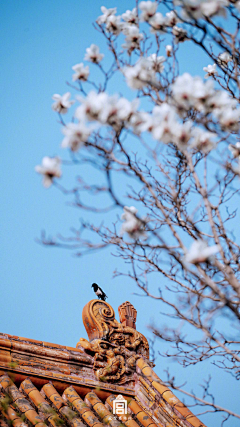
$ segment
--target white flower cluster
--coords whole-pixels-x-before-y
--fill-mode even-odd
[[[35,171],[40,174],[43,175],[43,184],[46,188],[50,187],[53,182],[53,180],[56,176],[56,178],[60,178],[62,174],[60,167],[61,161],[58,157],[56,157],[52,158],[47,156],[42,159],[42,165],[39,165],[35,167]]]
[[[92,91],[84,98],[79,98],[80,103],[75,112],[75,117],[79,122],[67,124],[63,129],[64,137],[62,147],[76,151],[86,144],[95,126],[89,126],[88,122],[96,122],[96,124],[111,126],[114,130],[119,130],[123,126],[130,128],[137,134],[148,131],[156,141],[168,144],[173,143],[181,150],[198,150],[206,154],[215,147],[216,133],[206,131],[199,127],[194,126],[192,121],[188,120],[183,123],[179,119],[179,115],[183,117],[188,110],[193,108],[202,113],[211,114],[219,121],[223,131],[235,131],[239,130],[240,110],[236,108],[236,101],[231,98],[226,91],[215,90],[211,81],[204,82],[200,77],[193,77],[186,73],[177,78],[171,88],[174,105],[164,103],[154,107],[151,113],[137,110],[139,103],[138,98],[130,102],[123,97],[111,96],[104,92],[98,93]],[[124,72],[128,85],[134,89],[141,89],[148,83],[156,83],[156,71],[162,72],[165,58],[152,55],[147,58],[143,58],[137,62],[135,66],[125,68]],[[67,95],[67,102],[72,102]],[[58,101],[62,106],[62,101]]]
[[[121,32],[122,28],[121,17],[119,16],[115,16],[117,10],[116,8],[112,8],[108,9],[102,5],[101,10],[103,14],[97,19],[97,23],[100,25],[105,24],[106,26],[106,30],[110,33],[117,35]]]
[[[71,95],[69,91],[63,95],[54,94],[52,98],[56,101],[52,104],[52,109],[57,112],[64,115],[75,101],[70,101],[70,97]],[[87,81],[89,76],[90,71],[89,70],[89,66],[84,67],[84,63],[80,63],[73,66],[72,69],[74,70],[75,74],[72,75],[72,81]],[[93,63],[97,64],[103,59],[104,55],[100,53],[99,48],[97,45],[92,44],[89,48],[86,49],[86,53],[84,59]]]
[[[111,96],[104,92],[98,93],[91,91],[86,98],[77,97],[81,104],[75,111],[75,117],[78,121],[78,123],[69,123],[61,130],[65,136],[62,142],[62,148],[68,148],[75,152],[85,145],[96,126],[87,126],[87,122],[97,122],[102,125],[111,125],[115,130],[119,130],[124,125],[128,126],[132,116],[136,112],[139,102],[138,98],[131,102],[124,98],[119,98],[117,95]],[[52,107],[52,108],[60,113],[65,113],[74,101],[70,101],[70,92],[62,96],[58,95],[54,95],[55,102]],[[88,72],[88,70],[84,69],[82,64],[78,64],[72,68],[77,72],[73,77],[75,80],[79,79],[79,74],[81,72],[82,79],[85,79],[82,73]],[[155,67],[161,68],[161,60],[153,56],[152,61]]]
[[[103,7],[102,5],[101,10],[103,14],[97,19],[97,23],[100,25],[105,24],[106,26],[106,30],[110,33],[117,35],[121,32],[122,27],[121,18],[120,16],[115,16],[117,10],[116,8],[112,8],[108,9],[104,6]]]
[[[155,53],[146,58],[141,58],[134,66],[130,67],[126,67],[123,69],[123,73],[126,79],[128,86],[133,89],[141,89],[148,84],[153,85],[157,84],[156,74],[157,72],[162,73],[164,69],[165,56],[157,56]]]
[[[151,28],[150,32],[157,33],[165,33],[169,27],[172,27],[172,33],[174,36],[176,43],[184,42],[187,38],[187,31],[181,27],[177,26],[178,20],[177,15],[174,10],[169,12],[164,16],[159,12],[157,12],[157,6],[158,6],[157,2],[147,1],[143,1],[139,3],[139,7],[142,12],[140,19],[141,21],[148,22]],[[170,56],[172,55],[167,55]]]
[[[139,135],[143,132],[149,132],[154,140],[167,144],[175,144],[179,150],[193,149],[207,153],[215,147],[216,134],[195,126],[191,120],[182,121],[189,109],[194,109],[206,115],[212,114],[225,132],[239,132],[240,111],[237,107],[237,102],[225,91],[214,89],[213,81],[209,80],[205,82],[199,77],[194,77],[186,73],[176,78],[171,87],[170,103],[164,103],[154,107],[151,113],[137,110],[140,101],[136,99],[131,102],[124,98],[117,96],[109,96],[105,92],[97,93],[92,91],[84,98],[78,98],[80,105],[75,112],[75,121],[66,125],[63,129],[64,138],[61,146],[76,152],[87,143],[92,132],[99,125],[110,126],[117,131],[124,127],[132,129],[134,133]],[[150,26],[150,32],[166,32],[170,26],[176,42],[181,42],[187,39],[187,34],[186,30],[176,25],[181,21],[174,10],[164,16],[157,10],[159,2],[147,0],[139,2],[140,17],[136,8],[127,11],[120,16],[116,16],[116,8],[101,7],[102,14],[97,20],[98,25],[104,25],[107,32],[116,36],[123,32],[125,36],[125,47],[130,51],[138,47],[144,37],[139,28],[139,22],[147,22]],[[163,72],[166,58],[152,54],[146,58],[141,57],[135,65],[126,67],[122,70],[128,85],[131,89],[141,90],[147,85],[159,86],[158,74]],[[210,17],[223,14],[229,4],[229,0],[175,0],[175,6],[182,6],[184,17],[198,19],[204,16]],[[44,176],[43,183],[46,188],[52,184],[54,178],[60,178],[61,174],[59,158],[44,157],[41,165],[36,166],[36,171]],[[137,210],[133,207],[125,207],[122,218],[125,222],[122,227],[122,232],[126,232],[133,237],[144,235],[143,223],[135,217]],[[68,91],[65,95],[53,94],[52,110],[64,115],[75,101],[70,100],[71,95]],[[205,78],[217,75],[217,67],[227,67],[229,62],[233,60],[232,56],[227,52],[222,52],[218,57],[215,64],[203,68],[206,73]],[[101,62],[104,56],[97,45],[93,44],[86,50],[84,60],[97,64]],[[87,81],[89,76],[89,67],[81,63],[72,66],[74,73],[72,77],[73,81]],[[240,142],[229,146],[234,158],[240,159]],[[174,46],[166,45],[166,57],[172,57]],[[240,0],[234,5],[240,12]]]
[[[200,128],[194,127],[192,121],[189,120],[181,124],[175,108],[167,103],[164,103],[160,106],[155,106],[151,114],[144,112],[136,112],[131,118],[130,123],[133,129],[136,134],[146,131],[150,132],[153,138],[158,141],[166,144],[173,143],[181,150],[189,149],[198,150],[207,153],[215,146],[213,140],[216,136],[214,133],[205,131]]]
[[[136,215],[138,211],[134,206],[129,207],[125,206],[124,208],[124,212],[120,218],[124,221],[121,228],[120,233],[122,235],[126,233],[134,240],[138,240],[139,238],[146,239],[147,235],[145,231],[145,227],[147,220],[146,218],[145,218],[141,220],[136,217]]]
[[[143,35],[139,32],[138,22],[137,11],[135,7],[132,11],[128,10],[120,16],[116,16],[117,8],[112,8],[108,9],[102,5],[101,10],[103,14],[97,18],[97,22],[100,26],[104,24],[107,32],[114,35],[118,35],[122,32],[126,37],[126,43],[122,46],[130,51],[139,47],[139,42],[143,39]]]
[[[175,0],[174,2],[176,6],[182,6],[182,17],[185,19],[199,19],[204,18],[204,16],[208,17],[212,17],[217,15],[226,16],[226,8],[231,3],[227,0]]]
[[[85,124],[88,122],[96,122],[102,125],[108,125],[117,131],[123,126],[131,128],[136,135],[146,131],[150,133],[154,139],[165,144],[174,143],[181,150],[188,149],[196,149],[206,153],[214,147],[213,139],[216,134],[194,127],[191,119],[181,124],[175,107],[165,103],[160,106],[154,106],[152,113],[148,113],[143,111],[137,111],[140,100],[136,99],[131,102],[124,98],[116,96],[110,96],[105,93],[98,93],[91,91],[85,99],[79,98],[81,105],[76,109],[75,116],[78,120],[78,123],[72,123],[68,124],[62,129],[65,136],[62,143],[62,147],[69,148],[73,151],[79,150],[88,140],[94,128]]]
[[[165,103],[159,106],[155,106],[150,114],[143,111],[138,111],[139,99],[131,101],[116,95],[110,97],[106,92],[98,93],[91,91],[86,98],[79,98],[80,103],[75,112],[75,118],[79,121],[76,123],[69,123],[62,129],[65,136],[62,142],[62,147],[77,151],[86,144],[92,132],[98,124],[112,127],[113,129],[118,130],[123,126],[132,129],[134,133],[139,134],[146,131],[150,133],[155,140],[166,144],[173,143],[181,150],[190,149],[199,150],[206,153],[215,147],[213,141],[216,134],[194,127],[191,120],[181,123],[175,107]],[[146,61],[156,67],[162,66],[162,60],[154,56]],[[140,88],[139,81],[132,76],[132,87]],[[96,125],[89,125],[89,122],[96,122]],[[129,69],[132,71],[134,67]]]
[[[138,99],[136,99],[131,102],[126,99],[122,97],[120,98],[117,96],[109,96],[106,92],[98,93],[91,91],[85,99],[79,98],[82,103],[76,110],[75,116],[81,124],[87,121],[96,121],[103,125],[109,125],[117,130],[131,119],[131,116],[135,113],[139,103]]]
[[[138,19],[137,9],[128,10],[120,16],[116,16],[116,8],[112,8],[108,9],[102,5],[101,10],[103,14],[97,18],[97,23],[100,25],[104,25],[107,32],[114,35],[118,35],[122,33],[126,36],[125,43],[121,46],[131,52],[135,49],[139,48],[139,44],[143,39],[143,35],[139,29],[139,22],[147,22],[150,26],[150,31],[154,33],[160,32],[161,33],[165,33],[169,27],[172,27],[176,42],[181,42],[185,40],[187,34],[185,30],[175,25],[178,23],[177,14],[173,11],[168,12],[164,17],[160,12],[157,12],[158,3],[150,1],[141,1],[139,4],[139,8],[141,12],[140,19]]]
[[[130,52],[135,49],[138,48],[139,48],[139,44],[142,39],[143,39],[143,35],[140,31],[138,26],[133,24],[129,25],[130,24],[123,26],[123,33],[126,37],[125,40],[125,44],[122,45],[122,47],[126,49]]]
[[[157,2],[147,1],[144,1],[140,2],[139,7],[142,12],[140,17],[140,21],[144,22],[148,22],[151,27],[151,30],[153,33],[158,32],[166,32],[167,27],[174,27],[177,23],[178,21],[176,13],[173,11],[168,12],[165,17],[159,12],[157,12],[157,8],[158,6]]]
[[[205,84],[199,76],[194,77],[187,73],[182,74],[184,75],[178,77],[172,86],[172,94],[180,113],[187,111],[192,108],[204,113],[212,113],[218,120],[223,131],[232,131],[236,132],[239,128],[240,113],[240,109],[237,109],[237,101],[231,98],[227,92],[222,90],[214,90],[214,82],[209,80]]]
[[[223,67],[227,67],[229,62],[233,61],[232,60],[232,56],[227,52],[223,52],[218,56],[217,61],[218,64]],[[207,73],[205,76],[205,78],[216,75],[217,77],[218,73],[216,68],[217,66],[217,64],[212,64],[214,65],[208,65],[208,66],[203,68],[203,70]]]
[[[65,137],[62,142],[62,147],[71,149],[74,152],[78,151],[88,140],[89,137],[91,133],[91,129],[86,126],[84,122],[81,122],[77,123],[70,123],[65,126],[62,130],[63,134],[64,132]]]
[[[130,67],[126,67],[122,70],[126,79],[128,86],[133,89],[141,89],[148,84],[152,84],[157,83],[156,76],[156,66],[161,70],[163,70],[163,66],[162,64],[164,61],[164,57],[155,57],[148,58],[141,58],[134,66]]]

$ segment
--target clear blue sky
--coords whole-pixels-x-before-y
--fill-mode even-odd
[[[103,287],[109,297],[108,302],[116,309],[123,301],[130,300],[138,311],[137,329],[149,337],[147,326],[153,319],[157,325],[159,317],[159,306],[157,302],[133,295],[136,290],[133,284],[125,278],[112,279],[112,271],[124,265],[107,251],[93,254],[84,258],[76,258],[70,251],[43,247],[35,242],[42,229],[53,235],[58,232],[67,235],[70,227],[79,225],[79,212],[68,206],[62,195],[53,188],[47,190],[42,187],[40,177],[34,172],[34,166],[40,163],[43,156],[62,154],[60,144],[62,137],[56,115],[51,109],[53,92],[62,94],[67,91],[66,80],[71,81],[72,66],[82,61],[86,47],[95,42],[105,51],[104,42],[94,30],[92,24],[100,12],[101,5],[108,7],[117,6],[119,14],[134,6],[134,1],[95,1],[87,2],[80,0],[13,0],[0,2],[1,24],[1,97],[2,101],[1,116],[1,221],[1,314],[0,331],[6,333],[75,347],[80,337],[87,337],[82,322],[82,308],[94,296],[90,285],[94,280]],[[212,371],[217,377],[213,382],[217,404],[237,410],[237,402],[232,398],[235,382],[227,375],[208,364],[186,370],[159,357],[155,368],[160,377],[164,378],[164,370],[169,365],[172,374],[183,382],[187,378],[189,391]],[[187,70],[194,74],[203,74],[202,67],[209,63],[189,45],[181,48],[182,72]],[[208,417],[202,419],[209,426],[216,426],[220,417]],[[240,425],[232,422],[232,427]]]

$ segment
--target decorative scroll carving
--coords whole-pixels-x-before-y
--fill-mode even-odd
[[[81,338],[76,348],[81,348],[88,353],[94,355],[94,369],[96,376],[100,381],[109,382],[114,382],[123,383],[132,379],[132,375],[135,371],[136,360],[141,357],[149,358],[149,349],[148,342],[144,336],[133,328],[118,322],[115,318],[115,314],[113,309],[106,301],[92,300],[83,308],[83,322],[89,337],[90,342]],[[124,304],[132,309],[126,313],[132,312],[136,321],[136,311],[132,305],[128,302]],[[121,320],[126,318],[123,313]]]

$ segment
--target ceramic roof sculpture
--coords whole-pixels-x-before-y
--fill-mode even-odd
[[[0,427],[6,427],[11,424],[15,427],[30,427],[38,424],[38,427],[54,426],[89,427],[102,427],[107,424],[112,427],[206,427],[170,390],[155,373],[149,360],[149,349],[147,339],[136,330],[136,311],[130,302],[126,302],[119,307],[120,323],[116,320],[113,308],[106,301],[92,300],[83,308],[83,321],[90,341],[81,338],[75,348],[58,345],[0,333]]]

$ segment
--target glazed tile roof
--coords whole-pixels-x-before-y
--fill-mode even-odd
[[[95,338],[89,341],[81,338],[76,348],[68,347],[4,334],[0,334],[0,427],[7,427],[11,424],[15,427],[32,427],[38,423],[38,427],[102,427],[107,424],[112,427],[182,427],[206,427],[172,392],[155,373],[148,359],[148,349],[145,338],[134,329],[134,316],[131,320],[133,327],[128,327],[126,317],[120,316],[125,323],[124,327],[114,319],[115,314],[102,307],[98,301],[94,300],[89,303],[94,306],[91,318],[88,310],[85,320],[88,330],[89,339],[93,334]],[[127,403],[127,415],[113,415],[113,409],[115,398],[120,394]],[[99,321],[99,312],[113,319],[104,324]],[[116,343],[118,339],[122,339],[125,333],[126,337],[125,347]],[[133,348],[137,344],[137,350],[128,350]]]
[[[12,366],[19,380],[29,376],[45,377],[52,381],[71,382],[71,384],[78,386],[84,386],[89,392],[92,388],[101,386],[102,391],[106,390],[111,393],[123,394],[124,392],[134,396],[134,386],[130,383],[124,386],[112,384],[107,384],[97,381],[93,371],[93,366],[94,362],[93,358],[85,353],[80,349],[21,337],[0,333],[0,372],[4,373],[1,368],[10,370]]]
[[[130,427],[157,427],[151,418],[139,405],[135,399],[130,399],[128,405],[129,415],[116,417],[112,413],[113,402],[117,396],[111,395],[106,399],[105,403],[100,399],[94,391],[87,393],[83,401],[72,385],[67,387],[61,396],[50,381],[39,390],[28,377],[17,387],[7,374],[0,377],[0,408],[5,424],[10,420],[14,427],[25,427],[38,424],[38,427],[69,425],[72,427],[103,427],[107,424],[113,427],[117,427],[121,424]],[[164,424],[157,424],[162,426]]]

